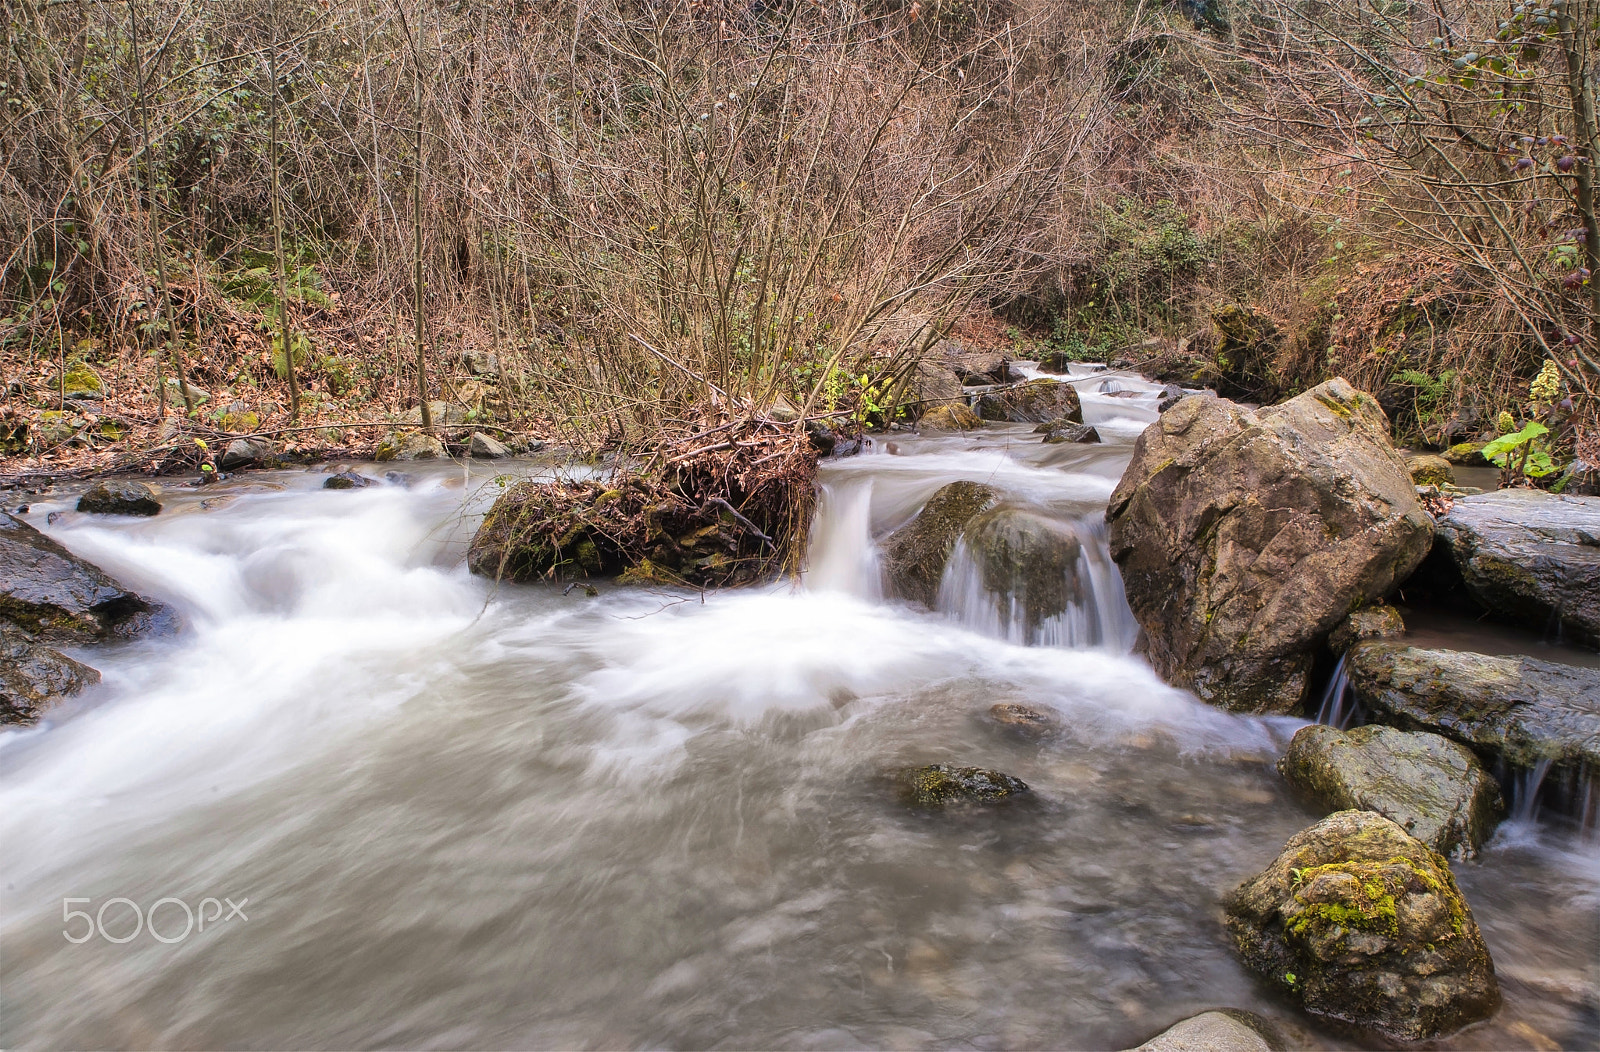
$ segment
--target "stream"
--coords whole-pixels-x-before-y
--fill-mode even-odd
[[[204,489],[168,488],[162,515],[144,520],[79,516],[65,493],[34,503],[26,519],[133,588],[177,605],[189,626],[176,637],[75,654],[105,677],[36,727],[0,732],[0,973],[3,1047],[1124,1048],[1208,1007],[1238,1006],[1278,1019],[1304,1044],[1349,1048],[1260,986],[1235,958],[1221,924],[1220,899],[1321,815],[1292,797],[1272,765],[1303,720],[1229,716],[1163,684],[1131,650],[1137,631],[1104,547],[1103,508],[1159,395],[1136,376],[1074,375],[1103,445],[1043,445],[1028,425],[993,425],[973,434],[876,436],[862,455],[824,463],[809,569],[801,581],[705,595],[629,587],[498,586],[465,572],[464,548],[504,477],[553,472],[540,462],[405,465],[409,477],[351,492],[320,489],[327,469],[251,473]],[[1506,1006],[1494,1017],[1431,1048],[1600,1046],[1600,843],[1530,817],[1505,823],[1479,860],[1454,866],[1497,965]],[[1089,595],[1059,620],[1029,628],[956,557],[933,612],[885,598],[875,544],[955,479],[983,481],[1037,512],[1079,524]],[[883,774],[898,765],[938,762],[1002,769],[1034,788],[1028,804],[934,815],[902,808]],[[989,706],[1009,701],[1050,713],[1055,732],[1031,741],[990,719]],[[115,939],[135,930],[134,905],[151,920],[129,939],[74,942],[86,910]],[[207,899],[239,907],[239,915],[212,918]],[[188,910],[207,923],[178,939]]]

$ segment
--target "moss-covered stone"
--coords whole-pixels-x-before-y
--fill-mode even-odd
[[[443,443],[433,436],[413,431],[391,434],[381,440],[374,453],[374,460],[382,462],[433,459],[441,459],[447,456]]]
[[[1456,466],[1487,467],[1492,465],[1480,454],[1487,443],[1482,442],[1468,441],[1452,445],[1441,454],[1441,458],[1448,463]]]
[[[1416,1041],[1437,1037],[1490,1015],[1500,1002],[1492,960],[1445,859],[1379,813],[1346,809],[1295,835],[1270,867],[1229,894],[1224,904],[1228,929],[1244,962],[1315,1016],[1373,1030],[1393,1040]]]
[[[884,566],[892,589],[899,596],[933,607],[945,565],[959,537],[969,521],[998,502],[999,494],[991,487],[971,481],[958,481],[941,488],[924,506],[912,521],[890,535],[883,544]]]
[[[1428,455],[1412,457],[1408,465],[1413,482],[1417,485],[1450,486],[1456,485],[1451,462],[1440,456]]]
[[[903,769],[897,776],[903,801],[914,807],[937,808],[963,802],[984,803],[996,801],[1029,792],[1029,787],[1019,779],[1000,772],[972,767],[959,767],[943,764],[934,764]]]
[[[918,422],[918,429],[925,431],[961,431],[977,429],[983,425],[983,420],[968,406],[962,403],[952,403],[935,407],[924,413]]]

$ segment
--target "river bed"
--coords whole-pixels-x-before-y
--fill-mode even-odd
[[[967,477],[1091,531],[1155,403],[1149,384],[1111,376],[1075,378],[1105,444],[1044,446],[1026,425],[993,426],[973,435],[877,437],[862,456],[827,462],[809,572],[802,581],[713,594],[621,587],[498,586],[465,573],[464,546],[505,477],[553,470],[534,461],[406,466],[409,477],[355,491],[323,491],[324,471],[257,472],[201,490],[168,490],[164,514],[146,521],[78,516],[65,495],[35,503],[26,518],[132,587],[177,605],[189,623],[180,636],[81,654],[105,679],[34,728],[0,732],[4,1047],[1118,1048],[1138,1043],[1185,1015],[1223,1005],[1274,1017],[1304,1044],[1349,1047],[1259,986],[1235,959],[1222,928],[1219,899],[1321,815],[1293,799],[1272,766],[1301,720],[1228,716],[1162,684],[1130,650],[1135,632],[1108,561],[1081,620],[1031,639],[951,585],[933,612],[884,598],[874,546],[944,483]],[[1496,961],[1507,1005],[1437,1048],[1595,1047],[1600,1040],[1600,846],[1552,823],[1506,823],[1480,860],[1454,866]],[[896,764],[966,763],[1014,773],[1036,791],[1025,805],[937,815],[902,809],[883,777]],[[147,909],[164,898],[156,932],[171,937],[203,899],[243,901],[241,914],[164,943],[147,927],[125,943],[64,936],[63,908],[96,911],[116,897]],[[1027,741],[987,716],[1002,701],[1050,712],[1055,733]],[[115,938],[133,929],[131,909],[113,902],[100,920]]]

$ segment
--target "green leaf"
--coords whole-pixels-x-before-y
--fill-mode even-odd
[[[1502,436],[1487,444],[1482,451],[1483,458],[1499,463],[1498,459],[1537,437],[1547,434],[1549,429],[1545,426],[1536,422],[1530,422],[1517,432]]]

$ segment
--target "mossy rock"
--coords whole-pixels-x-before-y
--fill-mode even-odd
[[[1421,486],[1455,486],[1455,478],[1452,468],[1451,462],[1440,456],[1423,455],[1412,458],[1408,465],[1411,477],[1415,484]]]
[[[1225,899],[1226,924],[1243,962],[1315,1017],[1373,1030],[1394,1041],[1420,1041],[1446,1034],[1491,1015],[1501,1002],[1493,964],[1469,908],[1444,858],[1380,814],[1362,809],[1339,811],[1290,839],[1277,859],[1261,874],[1245,882]]]
[[[222,415],[219,420],[219,425],[222,430],[234,433],[252,433],[258,430],[260,426],[260,417],[256,412],[245,410],[231,410]]]
[[[982,577],[984,589],[1005,608],[1020,611],[1029,637],[1044,621],[1065,611],[1069,605],[1083,600],[1085,587],[1078,571],[1083,542],[1076,526],[1023,508],[996,507],[971,518],[961,536]]]
[[[919,430],[940,432],[949,431],[964,431],[980,428],[983,424],[982,418],[966,404],[953,403],[932,408],[919,419],[918,426]]]
[[[959,767],[943,764],[910,767],[899,772],[897,777],[903,802],[911,806],[923,808],[940,808],[959,803],[987,803],[1007,799],[1030,791],[1028,786],[1018,778],[1000,772],[973,767]]]
[[[416,431],[387,435],[379,444],[374,453],[374,460],[382,462],[439,459],[444,458],[447,454],[442,442],[433,436]]]
[[[1355,610],[1329,635],[1329,649],[1336,654],[1342,653],[1357,642],[1373,639],[1386,639],[1399,638],[1405,634],[1406,628],[1402,615],[1396,608],[1385,603],[1378,603]]]
[[[963,529],[973,517],[995,505],[1000,495],[991,487],[971,481],[959,481],[947,485],[934,494],[912,521],[893,533],[883,544],[884,566],[893,591],[900,596],[933,607],[945,565]]]
[[[1440,455],[1447,463],[1458,466],[1484,467],[1493,466],[1482,455],[1482,450],[1488,443],[1467,441],[1451,446]]]
[[[62,388],[68,398],[83,394],[102,395],[104,390],[101,380],[95,372],[87,366],[80,363],[71,366],[63,377]]]

